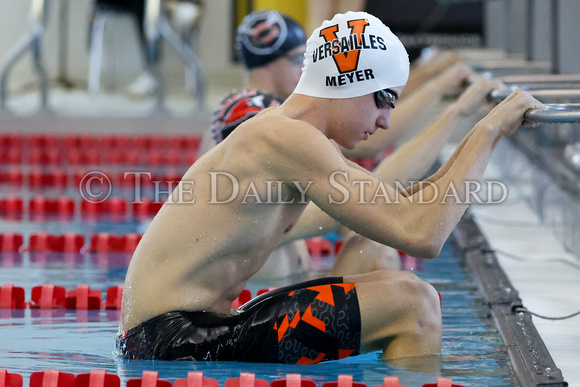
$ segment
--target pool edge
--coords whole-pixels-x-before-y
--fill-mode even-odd
[[[563,377],[561,370],[557,367],[544,342],[533,323],[529,314],[515,312],[516,308],[524,306],[522,301],[509,279],[498,263],[497,259],[470,213],[468,212],[463,217],[455,229],[453,235],[458,246],[463,252],[462,257],[470,268],[478,282],[478,286],[483,295],[502,338],[505,349],[509,357],[515,374],[521,386],[569,386]]]

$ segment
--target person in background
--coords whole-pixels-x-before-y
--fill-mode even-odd
[[[162,3],[169,22],[175,33],[181,38],[181,40],[195,50],[197,34],[203,13],[203,0],[166,0]],[[132,98],[139,99],[153,95],[159,86],[158,82],[152,74],[145,69],[126,89],[127,95]],[[193,74],[191,69],[186,67],[185,72],[185,88],[192,96],[195,86],[195,74]],[[141,29],[142,27],[142,18],[141,20]],[[144,37],[141,41],[144,42]]]

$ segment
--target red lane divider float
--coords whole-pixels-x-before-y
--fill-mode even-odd
[[[122,301],[122,297],[124,285],[119,285],[117,286],[109,287],[106,294],[105,309],[112,310],[121,310]]]
[[[69,135],[61,136],[50,134],[35,134],[31,135],[11,134],[2,134],[0,138],[0,164],[20,164],[24,162],[33,165],[60,165],[65,162],[71,165],[95,165],[103,163],[136,165],[140,164],[155,165],[189,165],[196,159],[198,150],[201,140],[201,136],[163,136],[153,135],[125,136],[121,135],[109,136]]]
[[[108,373],[104,370],[93,370],[89,373],[83,373],[76,376],[74,374],[61,372],[57,370],[48,370],[39,372],[33,372],[30,376],[30,387],[120,387],[120,379],[118,375]],[[204,377],[202,372],[188,372],[187,378],[176,379],[173,384],[167,380],[160,379],[157,371],[145,370],[140,378],[134,378],[127,381],[126,387],[219,387],[218,380]],[[315,381],[303,379],[301,374],[287,374],[286,378],[275,380],[270,383],[266,380],[256,378],[254,373],[246,372],[241,372],[239,378],[232,378],[225,380],[224,387],[318,387]],[[10,373],[5,369],[0,369],[0,387],[22,387],[23,379],[20,374]],[[353,382],[353,375],[339,375],[337,381],[323,383],[321,387],[367,387],[364,383]],[[440,377],[436,383],[426,383],[421,387],[464,387],[461,385],[452,383],[452,379]],[[383,386],[374,387],[401,387],[398,376],[384,376]]]
[[[306,241],[306,243],[308,250],[311,255],[319,255],[317,256],[326,255],[330,255],[333,251],[331,242],[320,237],[315,237]]]
[[[114,374],[110,374],[103,370],[93,370],[89,373],[80,374],[76,376],[75,381],[74,387],[120,387],[120,379],[118,375]]]
[[[181,379],[176,379],[173,384],[174,387],[219,387],[217,380],[209,378],[204,378],[202,372],[189,372],[187,378]]]
[[[8,373],[6,369],[0,369],[0,387],[22,387],[23,385],[23,379],[21,375],[20,374],[12,373]]]
[[[18,252],[23,244],[23,237],[21,234],[10,232],[5,233],[0,233],[0,252]]]
[[[42,195],[36,195],[27,201],[31,220],[41,220],[48,217],[56,217],[64,221],[72,221],[75,216],[76,202],[72,197],[64,196],[56,198],[48,198]],[[121,197],[112,197],[102,201],[94,201],[80,200],[80,217],[85,220],[106,218],[118,221],[125,221],[129,216],[129,201]],[[164,200],[153,201],[147,198],[140,198],[131,203],[133,219],[142,220],[154,217],[163,205]],[[24,213],[24,203],[22,198],[12,196],[0,199],[0,217],[12,220],[21,220]],[[168,192],[175,188],[180,180],[178,174],[168,174],[161,177],[161,184],[160,188]]]
[[[24,179],[24,175],[20,168],[16,167],[9,167],[7,171],[3,172],[0,172],[0,184],[8,184],[14,186],[22,186]]]
[[[18,197],[8,197],[0,200],[0,216],[6,219],[11,220],[18,220],[22,219],[23,213],[23,199]]]
[[[226,380],[223,387],[269,387],[270,383],[266,380],[262,379],[256,379],[254,373],[242,372],[239,378],[231,378]]]
[[[311,380],[303,379],[302,378],[301,374],[286,374],[286,378],[280,379],[275,380],[271,382],[271,387],[316,387],[316,382]]]
[[[87,285],[78,285],[77,289],[70,290],[67,294],[65,301],[65,305],[66,309],[89,310],[97,310],[101,309],[102,298],[102,294],[100,290],[92,289]]]
[[[123,235],[115,235],[104,232],[92,235],[89,239],[90,243],[88,247],[85,244],[85,236],[71,232],[63,235],[54,235],[49,233],[43,232],[34,233],[30,235],[27,246],[24,242],[23,234],[8,232],[6,233],[0,233],[0,253],[12,253],[22,251],[29,251],[33,253],[62,252],[60,253],[82,253],[86,247],[90,253],[119,253],[132,254],[135,250],[142,237],[142,234],[130,233]]]
[[[62,168],[51,167],[47,169],[40,166],[35,166],[24,172],[21,167],[10,166],[6,171],[0,171],[0,184],[5,184],[16,187],[21,187],[26,184],[31,190],[42,190],[48,188],[59,190],[65,190],[69,188],[82,188],[94,182],[88,178],[99,179],[99,183],[103,183],[105,178],[112,184],[117,184],[121,187],[132,189],[138,184],[142,187],[152,187],[156,184],[165,184],[160,187],[165,188],[171,183],[170,188],[174,188],[181,179],[185,171],[183,167],[192,163],[183,164],[173,158],[178,156],[163,155],[167,159],[163,162],[147,162],[147,165],[165,166],[161,172],[155,173],[148,171],[139,171],[127,170],[119,172],[104,171],[99,163],[99,171],[87,169],[79,170],[75,168],[68,171]],[[127,160],[131,157],[131,152],[118,150],[118,154],[111,157]],[[138,161],[127,164],[138,165]],[[138,151],[136,156],[141,157]]]
[[[46,171],[39,168],[35,168],[30,170],[28,174],[28,184],[31,189],[43,189],[49,187],[54,187],[63,189],[67,187],[69,178],[68,175],[61,170],[54,169],[52,170]]]
[[[239,307],[247,302],[251,300],[252,296],[251,295],[251,291],[247,289],[243,289],[239,296],[232,302],[231,309],[235,309]]]
[[[32,288],[30,309],[63,309],[66,305],[66,291],[64,287],[52,285],[53,284],[45,284],[47,285],[36,286]]]
[[[90,239],[89,251],[97,253],[107,253],[111,252],[124,253],[133,253],[142,237],[140,234],[132,233],[118,236],[103,232],[93,235]]]
[[[158,371],[143,371],[142,378],[136,378],[128,380],[126,386],[129,387],[173,387],[170,381],[158,379]]]
[[[30,199],[29,206],[30,214],[32,218],[43,218],[46,216],[57,216],[66,219],[72,219],[75,211],[75,203],[72,198],[64,196],[56,199],[50,199],[39,195]]]
[[[141,220],[154,217],[161,208],[164,202],[154,202],[149,199],[143,198],[133,203],[133,217],[137,220]]]
[[[396,376],[385,376],[383,380],[383,385],[381,386],[373,386],[376,387],[406,387],[408,386],[403,386],[399,384],[399,378]]]
[[[48,371],[33,372],[30,377],[30,387],[74,387],[75,379],[74,374],[70,373],[61,372],[57,370],[46,370]]]
[[[53,147],[48,148],[33,148],[29,149],[28,162],[31,165],[50,165],[55,166],[60,165],[62,160],[61,153],[60,149]]]
[[[367,385],[363,383],[353,382],[353,376],[351,375],[339,375],[337,381],[323,383],[323,387],[367,387]],[[398,383],[397,381],[397,385],[398,387]]]
[[[429,383],[423,384],[423,386],[421,387],[465,387],[462,385],[452,383],[452,379],[450,378],[445,378],[441,377],[439,378],[438,378],[436,383]]]
[[[126,218],[128,205],[125,199],[118,197],[113,197],[101,202],[94,202],[83,200],[81,202],[81,213],[83,218],[100,218],[104,216],[108,216],[116,218],[120,220]]]
[[[12,284],[3,284],[0,288],[0,309],[24,309],[28,306],[25,301],[25,290],[21,287],[16,287]]]
[[[124,149],[137,148],[142,150],[157,149],[166,149],[197,150],[202,139],[200,135],[178,135],[172,136],[150,135],[107,135],[101,134],[97,136],[84,134],[70,134],[60,135],[52,133],[38,133],[32,134],[10,133],[2,133],[0,136],[0,147],[5,148],[23,149],[21,148],[34,149],[61,148],[70,149]]]
[[[76,233],[68,233],[60,236],[54,235],[44,232],[31,234],[28,245],[28,251],[33,252],[53,252],[76,253],[80,252],[85,243],[84,236]]]
[[[32,288],[31,302],[25,302],[26,297],[24,289],[10,284],[3,284],[0,288],[0,309],[53,309],[86,310],[98,310],[103,308],[107,310],[120,310],[122,303],[123,285],[113,286],[107,288],[105,302],[102,302],[102,292],[99,290],[91,289],[89,285],[78,285],[76,289],[72,289],[67,292],[64,287],[51,284],[36,286]],[[250,290],[244,289],[232,304],[232,310],[251,300],[252,295]],[[260,295],[275,288],[259,289],[256,295]]]

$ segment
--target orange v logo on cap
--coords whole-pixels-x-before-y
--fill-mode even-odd
[[[360,49],[359,49],[333,54],[334,61],[340,73],[350,72],[356,70],[358,66],[358,62],[360,54]],[[361,35],[369,24],[366,19],[358,19],[356,20],[350,20],[347,24],[351,31],[351,35],[358,36],[358,45],[361,46]],[[326,42],[330,42],[338,38],[336,34],[338,30],[338,25],[333,25],[320,30],[320,36],[324,38]]]

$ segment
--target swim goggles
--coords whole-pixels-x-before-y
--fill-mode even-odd
[[[388,89],[383,89],[375,92],[374,96],[375,102],[378,108],[382,109],[383,108],[390,107],[391,109],[395,109],[395,103],[397,99],[397,95],[392,90]]]

